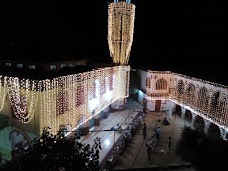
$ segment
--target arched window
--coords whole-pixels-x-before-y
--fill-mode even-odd
[[[167,81],[165,79],[161,78],[157,80],[156,83],[156,90],[166,90],[167,88]]]
[[[209,96],[208,92],[209,93],[207,88],[206,87],[202,87],[199,89],[197,103],[198,108],[204,111],[207,111],[208,113],[209,101]]]
[[[146,80],[146,86],[147,88],[151,88],[151,82],[150,77],[147,77]]]
[[[76,93],[76,107],[78,107],[82,105],[82,103],[83,105],[85,101],[84,92],[84,83],[82,80],[81,82],[77,84]]]
[[[106,89],[105,78],[102,78],[101,81],[100,90],[101,94],[105,94],[106,93]]]
[[[191,82],[186,89],[186,101],[190,104],[195,105],[196,93],[196,88],[195,87]]]
[[[91,99],[96,98],[96,81],[94,81],[92,85]]]
[[[61,91],[57,96],[57,101],[56,105],[57,109],[57,115],[63,114],[69,111],[69,102],[68,100],[69,96],[68,92],[64,91]]]
[[[111,76],[110,76],[109,80],[110,78],[109,83],[109,89],[110,91],[113,90],[114,79],[115,75]]]

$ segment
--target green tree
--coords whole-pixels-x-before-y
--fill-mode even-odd
[[[41,137],[33,142],[31,146],[27,149],[23,151],[20,158],[12,160],[3,166],[2,170],[18,171],[22,170],[23,171],[29,171],[33,170],[42,171],[56,171],[63,170],[67,171],[76,170],[81,170],[92,171],[101,170],[99,163],[99,149],[101,149],[100,138],[94,138],[94,143],[91,147],[89,144],[83,144],[76,141],[74,137],[63,137],[61,132],[55,136],[50,134],[47,128],[45,128]]]
[[[0,151],[0,164],[2,160],[2,153]]]
[[[181,158],[187,162],[191,163],[196,169],[202,171],[219,170],[223,170],[223,168],[227,166],[225,166],[226,161],[226,157],[228,153],[228,143],[220,138],[208,135],[203,132],[199,130],[195,129],[194,130],[189,127],[186,127],[182,130],[181,137],[178,141],[176,147],[176,154],[181,157]]]

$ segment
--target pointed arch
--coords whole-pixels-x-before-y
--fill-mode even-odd
[[[155,89],[158,90],[166,90],[167,88],[167,82],[164,78],[160,78],[156,81],[155,85]]]

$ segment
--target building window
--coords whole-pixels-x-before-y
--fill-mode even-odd
[[[50,67],[51,71],[52,70],[56,69],[56,65],[55,64],[51,64]]]
[[[61,68],[65,67],[67,65],[65,64],[61,64]]]
[[[151,88],[151,82],[149,81],[151,81],[149,76],[148,78],[147,76],[146,81],[146,86],[147,88]]]
[[[113,90],[114,86],[113,88],[115,76],[113,75],[114,76],[110,76],[109,80],[110,78],[109,83],[109,89],[110,91]]]
[[[97,85],[95,80],[93,83],[92,90],[92,98],[96,98],[96,89]]]
[[[101,79],[101,89],[100,90],[101,94],[105,94],[106,92],[106,84],[105,79]]]
[[[156,83],[156,90],[166,90],[167,88],[167,81],[165,79],[161,78],[157,80]]]
[[[7,62],[6,65],[6,66],[10,66],[11,68],[12,64],[12,63]]]
[[[84,84],[85,84],[82,80],[81,83],[78,84],[76,88],[76,96],[75,94],[76,98],[76,107],[78,107],[84,104],[85,102],[84,86]]]
[[[56,108],[57,112],[57,115],[63,114],[69,111],[69,101],[68,103],[69,96],[68,92],[64,91],[64,92],[62,91],[58,94],[57,99],[56,105],[57,109]]]
[[[36,66],[34,65],[29,65],[29,67],[28,65],[29,69],[36,69]]]
[[[23,68],[23,64],[17,64],[17,68]]]

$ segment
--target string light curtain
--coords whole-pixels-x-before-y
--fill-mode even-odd
[[[226,86],[204,80],[191,77],[176,73],[172,73],[170,88],[170,93],[169,98],[179,104],[189,109],[194,113],[208,120],[222,128],[228,129],[228,109],[227,105],[228,101],[228,87]]]
[[[130,1],[125,2],[121,1],[120,2],[116,1],[114,3],[110,3],[108,9],[108,42],[110,53],[111,58],[112,56],[113,62],[114,64],[119,65],[127,65],[129,60],[131,48],[133,40],[134,27],[135,11],[135,5],[131,3],[130,2]]]
[[[226,86],[195,78],[180,74],[175,73],[168,71],[154,71],[148,70],[146,77],[142,81],[141,85],[145,85],[146,95],[147,100],[170,100],[188,109],[194,113],[208,120],[217,125],[221,128],[228,130],[228,87]]]
[[[75,74],[37,81],[26,79],[21,79],[14,77],[0,76],[0,104],[2,109],[6,106],[10,106],[12,109],[12,118],[16,119],[24,124],[32,124],[31,120],[34,119],[34,115],[36,115],[39,123],[35,123],[39,126],[40,134],[42,134],[42,129],[45,127],[49,127],[52,134],[56,134],[58,132],[60,125],[70,125],[74,129],[85,122],[86,122],[119,98],[128,97],[129,85],[129,79],[130,66],[116,66],[114,67],[107,67],[87,72]],[[6,97],[9,98],[10,105],[6,103]]]
[[[128,97],[129,85],[129,79],[130,66],[116,66],[114,67],[107,67],[87,72],[65,76],[60,77],[45,81],[43,85],[46,88],[41,93],[41,109],[42,109],[41,113],[42,119],[41,128],[48,126],[52,128],[53,134],[57,132],[60,124],[68,125],[72,125],[73,130],[80,125],[87,121],[118,99],[124,97]],[[57,109],[63,107],[62,112],[59,116],[57,111]],[[61,100],[58,99],[60,92],[64,92]],[[50,106],[53,106],[57,105],[57,108],[51,108],[54,110],[50,111]],[[53,82],[54,87],[48,86],[49,82]],[[109,86],[104,85],[113,85],[111,91]]]
[[[39,92],[39,88],[37,89],[37,87],[38,85],[37,81],[26,79],[20,79],[16,77],[10,77],[6,78],[5,76],[5,85],[7,89],[7,92],[10,104],[13,111],[14,115],[17,119],[23,123],[28,123],[33,117],[37,103],[38,99],[38,95],[37,91],[38,89]]]
[[[38,81],[26,79],[21,79],[14,77],[1,76],[0,92],[1,112],[4,113],[4,108],[10,104],[14,117],[24,124],[30,124],[35,115],[38,116],[40,124],[40,133],[42,133],[42,128],[49,126],[53,132],[51,133],[56,134],[60,125],[70,125],[74,128],[76,128],[104,109],[110,104],[120,98],[128,97],[130,66],[116,66],[112,67],[100,68],[96,70],[88,72],[70,75]],[[209,82],[204,80],[198,79],[175,73],[164,71],[148,71],[147,77],[145,77],[144,83],[147,93],[147,98],[154,100],[164,99],[171,100],[189,109],[193,112],[223,128],[228,130],[228,90],[227,86]]]
[[[7,77],[6,76],[4,77],[0,75],[0,111],[4,110],[3,109],[3,107],[5,103],[6,94],[7,90],[7,85],[6,87],[7,83]]]

